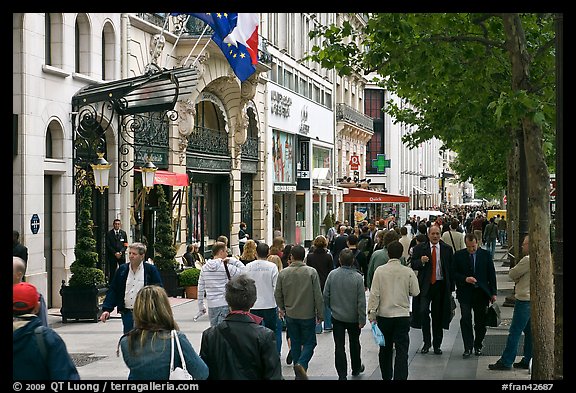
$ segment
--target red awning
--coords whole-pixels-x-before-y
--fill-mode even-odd
[[[188,186],[189,182],[188,173],[176,173],[164,170],[156,170],[154,180],[154,184],[160,184],[172,186]],[[141,169],[137,168],[134,170],[137,172],[141,172]]]
[[[408,203],[410,198],[407,196],[390,194],[376,191],[363,189],[359,188],[350,188],[349,193],[343,195],[343,202],[346,203],[395,203],[393,202]]]
[[[187,173],[177,173],[161,170],[157,170],[155,174],[154,180],[154,184],[160,184],[174,186],[189,186],[189,179]]]

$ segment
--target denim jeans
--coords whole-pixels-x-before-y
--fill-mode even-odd
[[[277,307],[273,308],[267,309],[251,309],[250,312],[255,315],[259,316],[263,318],[263,325],[268,328],[275,332],[276,337],[278,353],[280,354],[281,350],[282,338],[282,326],[281,321],[278,316]]]
[[[530,321],[530,301],[523,301],[516,299],[513,314],[512,321],[509,330],[506,346],[500,360],[506,367],[511,367],[517,355],[519,340],[523,331],[524,333],[524,348],[523,359],[527,364],[532,358],[532,343]]]
[[[291,352],[293,360],[293,364],[301,364],[307,371],[309,362],[313,356],[314,350],[317,344],[315,329],[316,322],[315,318],[307,319],[296,319],[286,316],[287,331],[291,342]]]
[[[499,230],[498,233],[499,241],[501,246],[504,246],[502,245],[506,244],[506,230]]]
[[[323,329],[326,330],[330,330],[333,328],[332,323],[332,319],[331,312],[330,308],[326,305],[324,307],[324,321],[316,324],[316,327],[315,332],[318,333],[322,333]],[[322,329],[322,325],[323,323],[323,327]]]
[[[225,319],[229,312],[229,306],[222,306],[218,307],[208,308],[208,314],[210,322],[210,327],[218,325],[221,321]]]
[[[494,240],[487,240],[486,247],[486,248],[491,254],[492,260],[494,257],[494,256],[496,245],[496,239],[492,239]]]

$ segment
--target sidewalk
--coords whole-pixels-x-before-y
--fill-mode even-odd
[[[478,357],[473,355],[468,359],[462,359],[464,349],[459,325],[460,311],[458,306],[449,330],[444,330],[443,355],[421,354],[422,336],[420,329],[411,329],[410,334],[409,361],[409,380],[496,380],[517,381],[531,380],[527,370],[494,371],[488,370],[488,364],[496,362],[504,349],[509,325],[512,317],[513,307],[502,307],[506,296],[512,294],[514,284],[507,277],[508,267],[503,267],[501,258],[505,250],[497,249],[495,257],[498,282],[498,304],[501,310],[502,325],[496,328],[489,328],[484,343],[483,355]],[[118,341],[122,333],[122,323],[119,315],[114,315],[107,323],[76,322],[72,321],[62,325],[59,309],[49,309],[49,322],[65,341],[68,350],[77,364],[80,377],[85,380],[126,380],[129,372],[123,361],[121,353],[118,358],[116,352]],[[186,334],[196,351],[199,352],[202,332],[210,326],[206,315],[194,323],[193,318],[197,312],[197,300],[170,298],[176,320],[181,330]],[[318,343],[309,367],[308,373],[310,380],[337,380],[337,375],[334,365],[334,346],[331,332],[316,335]],[[381,380],[378,362],[378,348],[373,340],[368,322],[361,333],[362,357],[366,372],[357,377],[351,377],[349,372],[349,380]],[[287,381],[295,378],[292,366],[286,364],[285,360],[288,348],[283,338],[282,356],[282,374]]]

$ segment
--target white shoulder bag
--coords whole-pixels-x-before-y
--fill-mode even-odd
[[[176,330],[171,330],[171,356],[170,367],[169,380],[192,380],[194,379],[191,374],[187,371],[186,367],[186,363],[182,352],[180,343],[177,332]],[[178,349],[182,367],[174,367],[174,361],[175,353],[174,352],[175,342]]]

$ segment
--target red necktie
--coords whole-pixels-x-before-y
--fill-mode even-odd
[[[436,245],[433,245],[432,254],[432,269],[431,282],[433,285],[436,281],[436,262],[437,264],[436,257]]]

